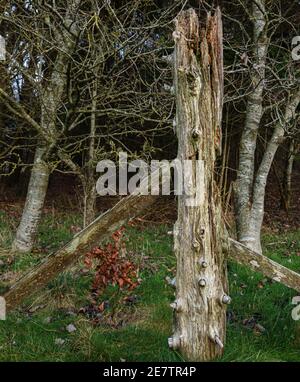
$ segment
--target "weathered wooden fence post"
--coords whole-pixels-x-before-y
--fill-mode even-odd
[[[178,140],[178,158],[182,164],[189,159],[193,164],[191,172],[184,166],[184,194],[178,197],[178,219],[174,227],[174,247],[177,258],[176,299],[172,306],[174,310],[174,334],[169,339],[169,346],[179,351],[186,359],[194,361],[205,361],[213,359],[222,354],[226,328],[226,304],[231,300],[227,294],[227,281],[226,266],[222,249],[223,226],[218,192],[214,179],[214,171],[216,152],[220,151],[221,122],[223,90],[222,27],[220,9],[213,16],[208,14],[205,28],[200,31],[198,15],[191,9],[180,13],[176,20],[176,29],[173,34],[175,42],[174,63],[174,81],[176,96],[176,125]],[[191,202],[191,194],[194,201],[194,206]]]

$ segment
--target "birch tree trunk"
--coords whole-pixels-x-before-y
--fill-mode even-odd
[[[96,212],[96,198],[97,196],[96,191],[96,187],[95,182],[93,177],[86,185],[84,189],[84,204],[83,209],[84,207],[83,216],[83,226],[85,227],[87,226],[94,220]]]
[[[193,163],[191,171],[184,170],[184,178],[185,190],[183,195],[178,197],[178,219],[174,227],[174,248],[177,259],[176,294],[176,301],[171,305],[174,310],[174,334],[169,340],[169,347],[176,349],[189,361],[209,361],[222,354],[226,328],[226,303],[228,303],[226,265],[223,255],[221,239],[224,235],[218,191],[214,179],[214,166],[217,152],[220,148],[221,123],[223,91],[222,26],[220,9],[214,16],[208,14],[206,27],[200,34],[198,17],[193,9],[179,13],[176,23],[176,29],[173,35],[175,40],[174,69],[174,77],[176,96],[176,115],[178,142],[178,158],[183,166],[186,159]],[[191,204],[191,194],[195,201]]]
[[[292,191],[292,175],[295,156],[296,150],[297,150],[294,139],[291,139],[288,150],[285,166],[283,177],[282,188],[282,194],[281,207],[285,209],[286,212],[288,212],[290,208]]]
[[[248,203],[250,207],[247,215],[247,219],[243,231],[243,237],[238,237],[240,242],[257,253],[262,253],[261,244],[261,232],[264,214],[264,209],[265,195],[267,180],[276,152],[280,144],[283,142],[285,134],[289,124],[295,117],[296,110],[300,102],[300,87],[288,98],[283,118],[275,126],[272,136],[269,141],[260,164],[253,181],[253,190],[250,196]]]
[[[267,34],[268,26],[265,0],[258,0],[252,3],[253,39],[253,55],[252,59],[253,63],[251,72],[252,92],[248,98],[247,104],[246,119],[240,143],[238,172],[237,179],[234,189],[235,199],[235,209],[237,228],[237,235],[238,241],[257,253],[262,253],[261,242],[261,230],[263,221],[264,213],[265,190],[268,176],[274,157],[279,146],[283,141],[286,129],[293,118],[297,107],[299,103],[299,86],[292,94],[287,93],[287,100],[286,107],[283,113],[283,118],[275,125],[273,133],[268,143],[262,159],[255,174],[255,156],[257,145],[257,136],[263,113],[263,95],[265,79],[265,69],[269,43],[269,39]]]
[[[69,3],[69,9],[66,15],[65,22],[65,28],[61,34],[54,28],[55,34],[59,48],[50,79],[44,90],[39,94],[41,101],[41,127],[44,133],[51,136],[52,145],[45,141],[41,142],[36,149],[33,167],[27,193],[26,200],[21,219],[12,246],[12,250],[24,253],[30,252],[33,247],[39,224],[46,195],[50,172],[49,166],[47,165],[48,155],[55,146],[59,134],[56,130],[56,122],[58,110],[62,100],[67,80],[67,75],[68,63],[76,43],[76,37],[79,32],[74,17],[77,7],[80,2],[79,0],[75,0]]]
[[[97,81],[95,80],[92,86],[92,92],[91,96],[92,100],[91,111],[90,132],[89,141],[89,148],[85,174],[84,174],[83,178],[84,200],[84,205],[83,222],[85,227],[91,223],[95,219],[96,211],[96,186],[95,175],[94,175],[96,163],[95,164],[96,154],[96,150],[95,146],[96,142],[96,119],[97,97]]]
[[[36,149],[33,168],[32,167],[31,175],[26,200],[21,220],[12,246],[12,250],[24,253],[31,251],[34,242],[43,208],[45,198],[47,191],[50,171],[49,167],[43,158],[46,148],[41,146]]]
[[[256,237],[260,239],[260,233],[261,231],[264,213],[264,206],[266,185],[269,172],[277,150],[280,144],[283,142],[285,134],[288,129],[289,123],[295,118],[296,110],[300,102],[300,85],[298,88],[288,99],[283,118],[275,126],[272,136],[269,141],[254,180],[253,193],[253,198],[250,221],[256,235]],[[259,247],[261,250],[260,241],[259,243]]]
[[[253,63],[251,73],[251,80],[253,91],[249,96],[247,102],[246,119],[240,143],[239,154],[239,164],[236,184],[235,185],[235,206],[236,214],[237,234],[238,240],[249,248],[257,252],[261,252],[260,239],[260,231],[258,232],[255,226],[255,221],[251,220],[252,195],[255,165],[255,156],[257,137],[259,127],[263,112],[263,95],[265,75],[265,69],[268,46],[269,41],[267,36],[266,27],[267,23],[266,16],[265,0],[258,0],[252,3],[253,39],[253,55],[252,59]]]

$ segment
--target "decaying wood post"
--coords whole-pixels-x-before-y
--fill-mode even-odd
[[[174,334],[169,339],[169,346],[179,351],[188,361],[204,361],[211,360],[222,354],[225,341],[226,321],[226,305],[230,300],[227,290],[227,281],[226,266],[222,249],[223,226],[218,191],[214,179],[214,168],[216,156],[220,149],[220,144],[223,89],[222,28],[220,9],[213,16],[208,14],[205,28],[200,31],[198,17],[193,9],[180,13],[176,20],[176,29],[173,35],[175,41],[174,64],[174,80],[176,99],[176,125],[178,140],[178,158],[183,165],[186,160],[193,161],[192,171],[184,171],[184,194],[178,197],[178,219],[174,227],[174,247],[177,260],[176,291],[176,300],[171,306],[174,310]],[[191,204],[191,194],[195,202]]]

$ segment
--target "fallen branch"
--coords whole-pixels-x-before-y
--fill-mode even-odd
[[[148,207],[154,204],[158,196],[131,195],[120,201],[111,209],[101,215],[93,222],[83,230],[76,235],[72,240],[54,254],[50,255],[40,264],[26,274],[12,286],[10,290],[3,296],[6,301],[6,310],[10,311],[16,308],[23,300],[42,288],[50,281],[72,264],[92,248],[108,237],[121,226],[128,222],[132,218],[136,216]]]
[[[253,271],[259,272],[275,281],[276,281],[290,288],[300,292],[300,274],[297,273],[272,260],[267,257],[257,253],[249,249],[242,244],[230,238],[229,241],[229,245],[228,258],[242,265],[249,266]]]

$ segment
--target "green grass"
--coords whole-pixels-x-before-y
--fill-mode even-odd
[[[173,276],[176,264],[172,250],[172,238],[166,234],[170,227],[159,226],[144,229],[130,228],[126,231],[127,243],[127,252],[137,265],[142,283],[133,293],[137,295],[137,301],[133,306],[125,307],[112,304],[107,313],[114,309],[117,311],[116,321],[125,323],[116,326],[104,324],[96,327],[85,315],[77,314],[79,307],[89,305],[92,274],[81,272],[82,266],[77,266],[61,275],[39,294],[31,299],[19,310],[9,315],[7,321],[0,322],[0,361],[143,361],[181,361],[180,355],[168,350],[167,339],[172,331],[172,314],[169,305],[174,298],[174,290],[165,283],[165,276]],[[264,277],[234,263],[229,263],[230,293],[233,301],[229,307],[228,331],[225,354],[219,361],[300,361],[300,322],[293,321],[291,315],[293,307],[291,301],[296,292],[265,279]],[[5,262],[0,269],[0,273],[15,272],[21,273],[40,261],[47,253],[56,249],[73,235],[71,227],[80,224],[80,216],[60,214],[45,216],[41,225],[38,245],[39,249],[28,255],[17,256],[11,264],[6,264],[7,259],[5,254],[0,255],[0,259]],[[273,259],[295,270],[300,272],[300,232],[290,232],[285,234],[264,236],[264,252]],[[0,247],[9,248],[12,233],[13,221],[2,213],[0,221]],[[265,328],[263,333],[258,332],[244,322],[254,317],[256,323]],[[113,301],[116,295],[116,288],[109,288],[104,297]],[[65,327],[71,323],[78,329],[74,332],[69,334]],[[5,289],[5,283],[0,283],[0,291]],[[58,339],[63,340],[64,344],[56,344]]]

